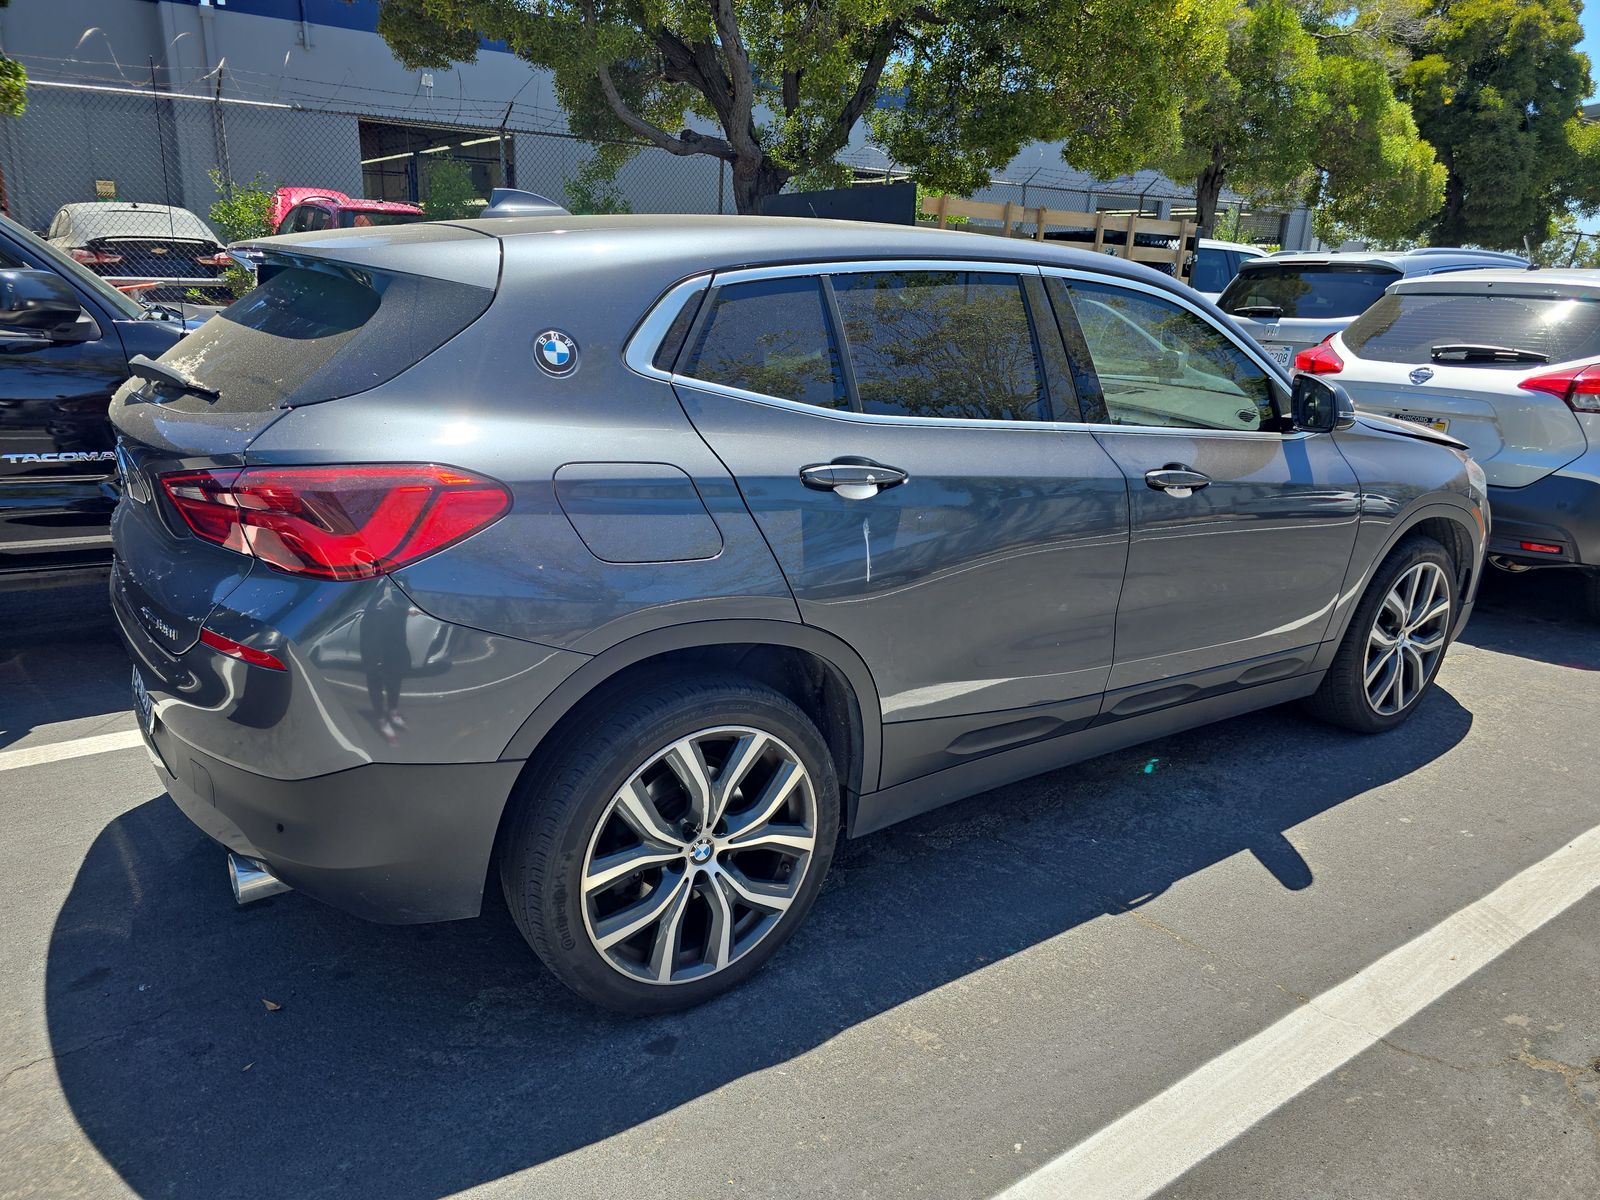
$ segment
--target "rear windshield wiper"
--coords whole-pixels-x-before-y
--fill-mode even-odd
[[[1431,346],[1430,356],[1435,362],[1450,358],[1459,358],[1465,361],[1513,362],[1549,362],[1549,355],[1535,350],[1485,344],[1463,343],[1447,343]]]
[[[140,353],[129,359],[129,367],[133,376],[158,384],[215,398],[221,395],[218,391],[201,383],[188,374],[171,365],[154,360]]]
[[[1280,306],[1268,304],[1242,305],[1231,310],[1232,315],[1259,317],[1282,317],[1283,311]]]

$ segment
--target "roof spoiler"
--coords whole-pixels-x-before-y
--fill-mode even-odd
[[[570,211],[544,196],[524,190],[505,188],[494,188],[491,193],[488,206],[481,212],[480,217],[523,217],[546,216],[571,216]]]

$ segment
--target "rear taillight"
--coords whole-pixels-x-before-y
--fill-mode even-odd
[[[228,267],[234,260],[224,251],[216,254],[207,256],[201,256],[196,259],[197,263],[201,265],[219,267]]]
[[[337,580],[365,579],[399,569],[486,528],[509,510],[512,498],[502,483],[454,468],[428,464],[399,464],[206,470],[166,475],[160,482],[173,505],[196,536],[234,551],[251,555],[287,573]]]
[[[70,249],[71,256],[79,263],[93,265],[110,265],[122,261],[122,255],[79,248]]]
[[[1295,371],[1316,375],[1334,374],[1342,371],[1344,363],[1331,344],[1332,333],[1317,345],[1298,353],[1294,360]]]
[[[1558,397],[1576,412],[1600,413],[1600,363],[1576,366],[1523,379],[1518,385],[1521,389],[1546,393]]]

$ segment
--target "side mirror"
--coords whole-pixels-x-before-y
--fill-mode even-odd
[[[77,322],[82,312],[76,293],[64,279],[49,271],[16,268],[0,269],[0,329],[23,331],[44,335]]]
[[[1347,392],[1340,386],[1315,375],[1301,374],[1294,378],[1291,402],[1291,411],[1294,428],[1308,432],[1330,432],[1352,428],[1355,422],[1355,408]]]

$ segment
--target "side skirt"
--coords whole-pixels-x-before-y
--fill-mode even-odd
[[[1084,760],[1234,716],[1310,696],[1322,682],[1323,672],[1317,671],[1127,717],[994,754],[859,797],[853,805],[848,836],[861,836],[955,801]]]

